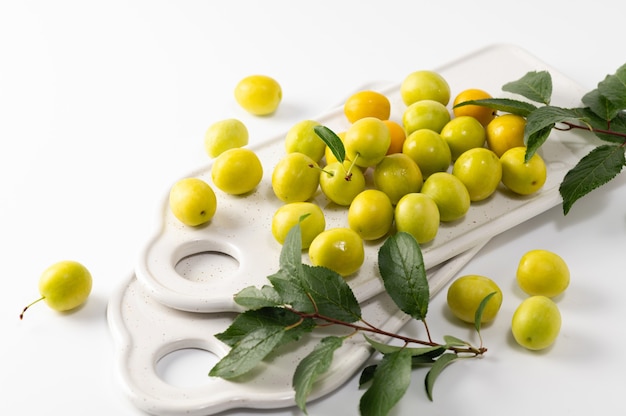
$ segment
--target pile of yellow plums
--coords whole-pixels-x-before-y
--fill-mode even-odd
[[[435,239],[441,222],[461,221],[473,202],[488,200],[500,186],[518,195],[530,195],[541,189],[546,179],[546,165],[537,153],[526,163],[523,142],[525,119],[513,114],[496,115],[490,108],[473,105],[449,108],[451,90],[447,81],[435,71],[421,70],[409,74],[400,85],[401,119],[390,119],[392,107],[389,98],[379,91],[359,90],[344,101],[343,110],[348,126],[344,131],[332,132],[338,141],[339,152],[319,135],[320,123],[314,120],[302,120],[294,124],[285,135],[283,156],[271,169],[271,184],[274,195],[284,204],[274,215],[271,227],[274,236],[281,245],[289,229],[307,215],[301,224],[303,249],[307,250],[312,264],[330,267],[345,276],[357,272],[363,261],[363,241],[377,241],[395,231],[409,232],[422,245]],[[262,179],[264,167],[256,154],[247,148],[248,134],[246,126],[238,119],[225,119],[212,124],[205,133],[205,150],[213,160],[211,178],[214,186],[228,194],[245,195],[255,189]],[[202,225],[211,220],[217,208],[217,199],[210,186],[198,178],[185,178],[171,187],[170,206],[176,218],[190,226]],[[244,79],[235,87],[235,98],[242,108],[256,116],[275,113],[282,97],[280,86],[271,76],[254,75]],[[338,230],[327,230],[323,210],[313,202],[320,190],[330,203],[346,209],[346,224]],[[455,96],[454,105],[465,101],[492,97],[481,89],[465,89]],[[328,254],[338,246],[345,247],[344,253]],[[336,255],[342,256],[342,261],[334,260]]]

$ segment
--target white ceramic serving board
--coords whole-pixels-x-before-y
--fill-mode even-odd
[[[233,294],[248,286],[260,286],[267,283],[266,277],[276,272],[281,248],[271,234],[271,220],[274,213],[283,203],[272,193],[271,176],[274,166],[285,155],[284,144],[285,131],[253,148],[263,162],[264,176],[256,190],[246,196],[231,196],[217,190],[218,202],[217,213],[208,225],[194,228],[182,225],[169,211],[166,194],[162,204],[162,221],[155,233],[146,243],[135,270],[137,279],[156,300],[173,308],[196,312],[241,311],[240,307],[233,302]],[[576,133],[569,132],[563,136],[556,131],[539,151],[549,167],[547,181],[542,190],[533,195],[525,197],[517,196],[501,188],[487,200],[472,204],[468,213],[460,220],[442,224],[435,239],[422,247],[426,267],[433,267],[474,246],[477,240],[492,237],[560,203],[558,187],[566,172],[588,151],[589,143]],[[501,93],[501,85],[519,78],[529,71],[549,70],[553,78],[554,89],[553,104],[566,107],[578,105],[583,93],[582,88],[523,50],[509,46],[494,46],[479,51],[437,69],[449,82],[453,95],[464,89],[473,87],[485,89],[495,96],[507,96]],[[377,265],[377,251],[381,242],[366,243],[366,259],[359,272],[347,279],[361,302],[383,291]],[[176,269],[181,260],[199,253],[220,253],[232,257],[237,266],[227,271],[209,270],[200,278],[185,276]],[[347,209],[330,203],[319,190],[313,200],[324,208],[328,228],[347,226]],[[338,133],[349,127],[341,106],[315,119]],[[398,83],[382,90],[391,101],[391,119],[399,121],[405,108],[400,96]],[[210,163],[187,175],[202,178],[211,184]]]
[[[239,309],[232,300],[234,293],[250,285],[260,286],[267,283],[266,277],[276,271],[281,246],[273,240],[270,230],[271,216],[282,203],[274,197],[271,187],[271,169],[283,154],[283,133],[255,147],[265,167],[264,179],[254,193],[243,197],[234,197],[218,192],[218,212],[208,226],[193,228],[183,226],[170,214],[166,197],[162,204],[162,222],[141,253],[135,272],[120,288],[108,303],[107,315],[116,348],[117,370],[124,392],[139,409],[157,415],[207,415],[233,408],[276,408],[294,405],[294,394],[291,383],[294,366],[326,333],[316,333],[303,340],[301,348],[281,348],[257,370],[236,382],[208,377],[205,385],[186,388],[170,385],[157,374],[157,362],[170,353],[182,349],[197,348],[209,351],[219,358],[227,354],[228,348],[212,336],[226,329]],[[558,186],[564,175],[590,147],[586,140],[573,132],[561,136],[556,132],[540,151],[548,165],[548,180],[541,192],[529,197],[518,197],[501,190],[489,200],[473,205],[461,221],[443,224],[435,240],[422,247],[432,295],[441,289],[473,256],[490,238],[560,203]],[[553,76],[555,105],[576,106],[582,94],[580,87],[523,50],[508,46],[496,46],[484,49],[437,69],[450,83],[453,91],[474,87],[486,89],[496,96],[504,83],[518,78],[532,70],[549,70]],[[401,329],[407,319],[390,300],[380,282],[376,261],[379,244],[367,244],[365,263],[359,272],[347,280],[361,303],[364,319],[391,332]],[[316,386],[310,398],[318,398],[334,390],[359,370],[372,351],[361,337],[352,337],[350,341],[336,352],[332,366]],[[314,199],[325,207],[328,227],[346,226],[346,208],[332,207],[320,193]],[[315,119],[338,132],[347,127],[341,107]],[[399,84],[384,89],[392,103],[392,118],[399,120],[404,107],[399,96]],[[188,174],[206,179],[210,184],[210,164]]]
[[[338,330],[318,330],[300,340],[297,348],[286,346],[276,351],[255,370],[234,382],[207,376],[212,365],[206,364],[207,379],[202,385],[185,388],[169,384],[158,375],[157,364],[162,358],[175,351],[191,348],[205,350],[220,358],[228,354],[228,347],[215,338],[214,334],[222,332],[231,324],[235,313],[195,313],[170,308],[156,301],[132,275],[109,302],[107,311],[109,324],[116,346],[117,374],[126,395],[137,408],[154,415],[191,416],[209,415],[233,408],[278,408],[296,405],[291,381],[295,367],[325,335],[346,333]],[[356,373],[373,352],[362,336],[355,336],[350,338],[335,352],[332,366],[316,384],[310,396],[312,400],[334,391]],[[363,318],[371,324],[395,333],[410,319],[396,307],[384,291],[361,304]],[[427,271],[432,296],[450,279],[486,244],[487,240],[479,242],[474,248]],[[369,335],[381,342],[387,342],[389,338]]]

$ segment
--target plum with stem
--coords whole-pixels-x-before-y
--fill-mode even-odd
[[[20,315],[20,319],[23,319],[24,314],[29,307],[43,300],[51,308],[57,311],[69,311],[81,305],[87,300],[92,288],[92,277],[90,272],[85,266],[78,262],[70,260],[65,260],[56,263],[48,267],[42,274],[39,281],[39,290],[41,297],[26,306]]]

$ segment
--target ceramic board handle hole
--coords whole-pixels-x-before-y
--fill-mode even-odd
[[[199,348],[183,348],[169,353],[163,356],[156,364],[156,373],[164,382],[175,387],[184,388],[201,386],[210,383],[212,379],[208,374],[210,370],[219,360],[217,356],[209,351]]]
[[[220,278],[227,278],[238,272],[240,264],[238,260],[229,254],[219,251],[204,251],[185,256],[178,261],[175,266],[175,271],[184,278],[191,281],[201,283],[209,283]]]

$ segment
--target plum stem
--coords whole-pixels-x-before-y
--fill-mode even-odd
[[[24,315],[27,310],[28,309],[35,304],[41,301],[46,297],[44,296],[43,296],[38,299],[25,306],[19,317],[21,321],[22,320]]]
[[[404,342],[406,346],[410,343],[436,347],[442,347],[446,344],[441,344],[433,341],[428,332],[428,340],[422,340],[404,336],[400,334],[389,332],[374,326],[361,319],[361,321],[365,326],[322,315],[316,310],[312,313],[302,312],[288,307],[289,310],[298,315],[303,319],[308,318],[321,320],[327,322],[322,326],[331,325],[338,325],[350,328],[356,332],[360,331],[364,331],[394,338]],[[488,349],[482,346],[475,347],[467,343],[465,347],[457,346],[446,346],[447,349],[457,354],[469,354],[473,356],[482,356]]]
[[[586,125],[580,125],[573,123],[565,121],[561,123],[567,127],[562,128],[556,127],[557,130],[565,131],[575,129],[580,129],[603,134],[610,135],[626,139],[626,133],[622,133],[614,130],[606,129],[595,129]]]
[[[346,171],[344,166],[344,170],[346,174],[345,179],[348,181],[350,181],[352,177],[352,169],[355,167],[356,161],[360,155],[357,153],[355,158],[351,163],[348,169]]]
[[[334,176],[334,173],[330,171],[328,171],[313,164],[310,164],[308,165],[310,168],[317,169],[322,172],[325,173],[330,176]]]

